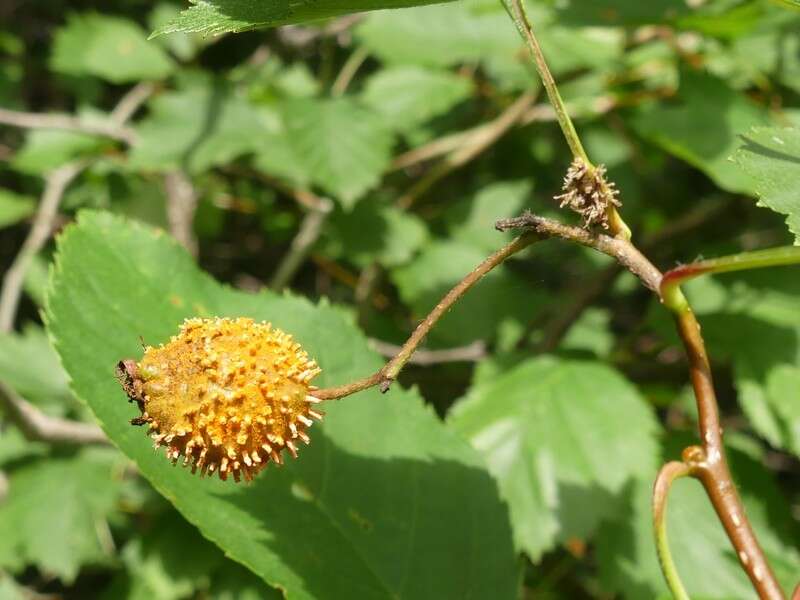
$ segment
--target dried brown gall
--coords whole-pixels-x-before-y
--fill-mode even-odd
[[[130,359],[120,361],[117,366],[117,376],[130,401],[137,403],[142,415],[130,421],[135,425],[147,425],[156,448],[166,446],[167,456],[175,464],[183,456],[183,464],[203,475],[217,473],[221,479],[249,480],[271,461],[281,464],[284,449],[296,458],[299,442],[309,443],[308,428],[323,415],[313,407],[321,401],[312,394],[316,388],[309,383],[321,370],[289,335],[267,323],[258,323],[250,319],[186,319],[177,335],[158,347],[147,347],[140,362]]]
[[[605,229],[609,229],[608,218],[610,208],[622,206],[618,198],[619,193],[613,182],[608,182],[605,177],[606,171],[605,166],[589,167],[581,158],[577,158],[571,163],[563,182],[562,189],[563,193],[554,197],[560,202],[560,207],[567,207],[583,217],[583,226],[587,228],[598,224]]]

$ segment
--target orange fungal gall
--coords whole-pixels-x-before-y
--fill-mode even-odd
[[[316,388],[309,383],[321,370],[291,336],[265,322],[258,323],[248,318],[193,318],[185,321],[177,335],[158,347],[146,347],[142,361],[124,360],[117,365],[118,377],[130,400],[137,402],[142,414],[130,422],[136,425],[147,425],[156,448],[165,445],[168,458],[175,464],[183,456],[183,464],[203,475],[217,473],[221,479],[249,480],[271,461],[281,464],[284,448],[296,458],[299,440],[308,444],[310,439],[306,431],[323,414],[311,407],[321,401],[312,395]]]

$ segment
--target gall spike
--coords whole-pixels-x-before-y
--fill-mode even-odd
[[[320,401],[314,397],[310,380],[321,372],[318,367],[289,335],[267,323],[256,323],[252,319],[194,318],[185,321],[180,330],[168,343],[155,347],[146,347],[143,358],[138,363],[132,359],[119,361],[117,375],[130,401],[137,403],[142,415],[130,421],[135,425],[147,425],[155,446],[167,446],[166,456],[175,464],[182,455],[182,464],[203,475],[216,473],[225,481],[230,474],[238,482],[242,477],[248,481],[271,461],[282,464],[281,452],[285,449],[295,458],[298,450],[295,440],[310,441],[306,431],[313,421],[323,415],[311,407]]]

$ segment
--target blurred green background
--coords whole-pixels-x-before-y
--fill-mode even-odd
[[[186,7],[180,2],[4,2],[0,5],[0,266],[5,274],[0,316],[0,389],[7,415],[0,424],[0,598],[272,598],[283,588],[289,597],[666,598],[651,535],[649,495],[658,466],[694,439],[696,418],[682,351],[668,315],[651,294],[602,255],[557,241],[539,244],[493,271],[438,324],[400,380],[419,413],[399,412],[385,469],[364,469],[362,485],[331,484],[343,500],[322,510],[336,525],[352,499],[391,489],[385,474],[398,474],[401,495],[414,485],[398,462],[402,446],[472,465],[480,492],[467,504],[496,526],[493,539],[437,544],[460,528],[445,506],[463,506],[469,479],[449,490],[432,471],[428,520],[411,524],[387,497],[369,499],[386,528],[407,526],[434,561],[396,572],[409,551],[390,536],[346,537],[381,583],[376,592],[332,559],[336,546],[295,563],[275,549],[275,563],[243,567],[241,551],[200,526],[209,541],[151,486],[164,457],[130,459],[127,443],[148,447],[141,431],[112,446],[27,432],[13,413],[21,400],[56,424],[86,422],[81,432],[99,438],[91,411],[104,402],[128,411],[120,392],[112,398],[88,392],[93,376],[113,395],[118,344],[136,351],[139,336],[167,336],[186,310],[148,302],[179,278],[188,296],[224,310],[259,311],[270,305],[329,361],[330,385],[375,369],[374,353],[390,356],[447,290],[511,236],[494,231],[494,220],[531,211],[577,224],[554,200],[571,157],[516,31],[498,1],[479,0],[346,16],[308,24],[214,36],[184,33],[147,37]],[[800,125],[800,14],[765,0],[527,2],[547,57],[591,159],[607,166],[638,244],[662,270],[694,259],[794,243],[784,216],[756,205],[757,183],[732,157],[753,127]],[[754,526],[788,592],[800,574],[800,281],[795,268],[696,280],[688,287],[711,352],[731,460]],[[699,486],[684,480],[672,492],[669,521],[672,546],[692,598],[755,597]],[[161,229],[187,249],[201,271],[248,294],[266,288],[333,303],[312,309],[295,298],[230,296],[201,277],[182,250],[108,213]],[[319,452],[312,442],[307,465],[263,472],[253,489],[288,490],[313,472]],[[84,209],[94,209],[64,241],[50,293],[49,337],[43,316],[56,237]],[[336,405],[324,435],[344,441],[362,417]],[[349,452],[374,458],[380,454],[378,434]],[[446,555],[463,558],[464,569],[441,570],[435,560]],[[177,470],[173,476],[190,494],[194,479]],[[468,577],[482,554],[494,566]],[[415,418],[433,441],[413,436]]]

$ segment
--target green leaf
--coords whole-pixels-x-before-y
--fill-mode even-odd
[[[50,343],[45,332],[37,326],[30,325],[25,327],[21,334],[11,333],[0,333],[0,379],[26,399],[46,409],[47,413],[63,415],[72,403],[72,395],[69,391],[65,374],[57,356]]]
[[[548,300],[546,292],[530,285],[503,265],[494,269],[480,281],[439,321],[429,337],[440,346],[467,344],[476,340],[493,338],[501,322],[514,319],[524,321]],[[391,277],[398,289],[403,300],[411,307],[414,318],[424,318],[449,290],[483,261],[487,255],[482,249],[461,241],[437,241],[428,244],[412,262],[391,272]]]
[[[334,257],[345,257],[362,268],[376,262],[386,267],[393,267],[407,263],[428,239],[428,232],[423,221],[418,217],[403,211],[393,206],[367,201],[357,203],[352,212],[337,211],[330,217],[325,238],[325,254]]]
[[[800,128],[755,128],[743,137],[744,143],[733,156],[733,160],[754,182],[753,187],[759,195],[759,204],[787,216],[787,221],[790,231],[795,234],[796,243],[800,245],[800,195],[797,190],[800,180]]]
[[[514,237],[512,232],[500,233],[494,227],[495,222],[500,219],[515,216],[521,213],[531,197],[532,185],[530,181],[520,180],[521,181],[495,182],[483,188],[471,198],[458,203],[446,216],[450,238],[477,247],[488,254],[495,251]]]
[[[341,202],[346,209],[352,209],[358,199],[378,184],[384,171],[389,165],[394,137],[383,118],[348,98],[333,99],[305,99],[288,102],[283,111],[285,129],[281,137],[263,140],[261,154],[256,161],[256,165],[269,173],[315,184]]]
[[[691,598],[727,600],[752,597],[754,592],[722,527],[700,483],[691,479],[682,479],[675,483],[669,497],[667,522],[670,547],[682,580]],[[651,503],[653,474],[633,481],[627,492],[627,509],[602,526],[597,535],[597,555],[603,587],[610,593],[615,592],[628,600],[650,600],[668,594],[656,556],[653,532]],[[727,448],[733,476],[742,497],[748,517],[768,558],[785,590],[791,590],[800,569],[800,557],[793,545],[797,538],[797,527],[789,515],[791,511],[775,481],[762,465],[763,456],[738,443],[739,448]],[[665,459],[679,457],[682,448],[695,442],[692,437],[672,437],[665,453]]]
[[[47,445],[39,442],[34,442],[27,440],[17,428],[9,427],[0,428],[0,466],[9,463],[32,456],[40,456],[47,454]],[[0,503],[2,502],[2,498],[0,498]]]
[[[370,15],[356,29],[356,36],[366,48],[385,62],[393,64],[409,64],[444,67],[464,63],[480,63],[505,88],[528,88],[538,85],[538,78],[531,66],[530,59],[507,14],[500,3],[489,0],[467,0],[460,2],[423,7],[402,11],[386,11]],[[554,20],[552,12],[542,2],[529,7],[532,17],[538,28],[540,40],[552,71],[556,74],[566,73],[582,68],[606,68],[622,55],[623,39],[620,32],[612,29],[565,27]]]
[[[472,82],[467,78],[444,71],[431,70],[416,66],[399,66],[380,70],[368,80],[361,96],[363,102],[385,117],[390,125],[401,131],[406,131],[450,110],[454,106],[468,98],[472,92]]]
[[[197,32],[214,35],[229,32],[238,32],[250,29],[311,21],[357,12],[390,8],[399,8],[431,3],[434,0],[352,0],[344,4],[339,0],[299,0],[295,2],[254,2],[250,0],[190,0],[194,5],[185,10],[175,19],[153,32],[152,36],[178,32]]]
[[[108,514],[114,509],[120,482],[111,474],[117,453],[103,449],[83,450],[72,458],[48,458],[31,463],[12,471],[10,478],[10,492],[5,502],[0,505],[0,564],[16,568],[23,564],[35,564],[43,573],[57,576],[66,583],[72,583],[83,565],[107,563],[113,554],[114,548],[107,522]]]
[[[133,22],[122,18],[86,13],[68,17],[66,25],[57,31],[55,36],[50,64],[54,71],[68,75],[79,76],[92,75],[117,84],[147,79],[155,80],[164,78],[172,71],[173,63],[158,45],[147,42],[144,32]]]
[[[35,211],[35,203],[33,199],[29,197],[20,195],[4,188],[0,188],[0,229],[15,224],[32,215]]]
[[[397,64],[415,64],[445,67],[468,61],[481,61],[490,56],[506,55],[512,56],[523,47],[507,15],[498,2],[490,5],[486,2],[467,1],[445,5],[441,4],[402,11],[387,11],[369,15],[367,19],[355,29],[356,36],[365,47],[384,61]],[[420,23],[425,23],[425,27],[420,27]]]
[[[797,299],[800,294],[800,278],[791,275],[797,272],[796,266],[722,276],[715,280],[699,280],[686,286],[687,294],[691,301],[713,286],[722,296],[715,304],[698,313],[710,354],[717,360],[731,360],[740,404],[755,430],[772,444],[800,455],[800,414],[797,410],[796,394],[791,391],[792,373],[800,368],[800,314],[797,310]]]
[[[222,554],[179,515],[169,512],[157,520],[141,538],[134,538],[122,549],[121,556],[130,576],[130,588],[126,597],[130,600],[157,598],[161,600],[178,600],[189,597],[199,588],[208,588],[210,573],[224,562]]]
[[[145,477],[192,523],[229,555],[293,598],[395,598],[516,597],[516,568],[505,511],[478,456],[441,424],[415,393],[396,387],[385,397],[374,389],[326,406],[326,421],[312,432],[312,443],[295,463],[265,471],[249,486],[194,476],[187,470],[173,468],[163,455],[155,454],[145,433],[127,423],[138,411],[128,403],[112,374],[114,361],[141,353],[139,335],[152,344],[168,338],[189,315],[247,316],[269,320],[294,335],[325,370],[318,385],[341,384],[375,370],[383,362],[369,350],[365,339],[339,310],[326,305],[315,306],[303,299],[267,293],[250,295],[221,286],[196,269],[191,258],[168,237],[103,213],[85,212],[61,237],[48,303],[48,325],[77,395],[88,403],[109,437],[137,464]]]
[[[14,156],[11,162],[12,167],[22,172],[37,175],[42,175],[74,159],[96,154],[104,147],[108,145],[108,141],[94,136],[69,131],[49,130],[42,129],[29,131],[22,147]]]
[[[129,168],[159,171],[182,168],[195,174],[214,166],[225,164],[258,148],[260,138],[278,130],[280,123],[275,110],[257,107],[222,83],[201,81],[177,92],[160,95],[150,103],[150,115],[140,123],[137,129],[139,137],[130,154]]]
[[[627,483],[652,473],[657,455],[656,437],[658,426],[653,414],[634,387],[615,371],[599,363],[541,357],[527,360],[505,373],[474,388],[453,409],[447,422],[468,439],[486,457],[490,470],[499,482],[502,495],[510,506],[515,543],[536,561],[558,541],[590,535],[601,519],[613,514],[620,494]]]
[[[755,125],[767,125],[769,121],[766,109],[755,104],[742,94],[730,88],[722,81],[706,75],[685,71],[681,77],[679,105],[658,104],[641,109],[632,122],[637,132],[663,149],[703,171],[723,189],[734,192],[752,192],[753,185],[750,177],[730,161],[729,157],[740,144],[737,137],[738,133]]]

